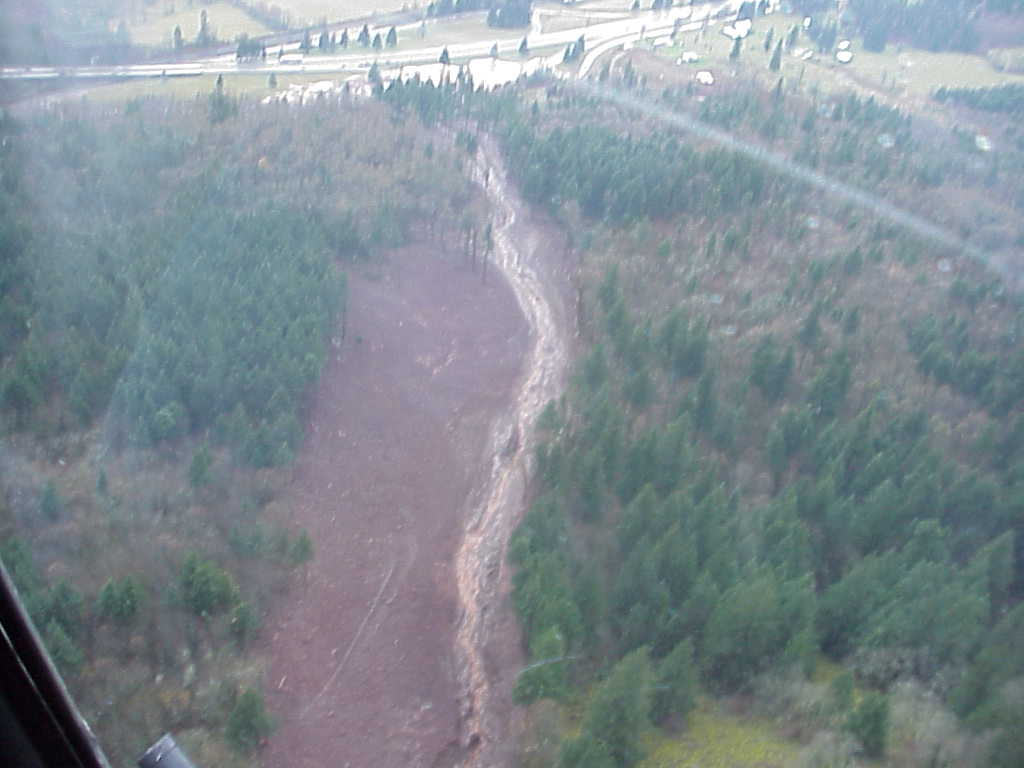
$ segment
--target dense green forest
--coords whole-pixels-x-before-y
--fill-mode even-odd
[[[952,102],[983,111],[990,112],[1005,113],[1016,116],[1024,112],[1024,87],[1019,84],[1009,84],[987,88],[938,88],[934,95],[935,99],[941,102]]]
[[[575,195],[584,215],[602,218],[601,239],[647,227],[651,252],[631,257],[665,280],[665,261],[689,265],[673,296],[642,273],[623,280],[614,253],[603,255],[606,270],[589,292],[591,345],[566,401],[549,411],[549,439],[537,454],[542,493],[517,535],[511,555],[519,567],[515,594],[531,651],[554,631],[566,649],[616,665],[587,712],[581,737],[563,749],[562,765],[587,765],[604,751],[617,766],[633,763],[639,733],[610,733],[595,710],[617,685],[616,672],[624,665],[647,667],[628,678],[673,686],[682,654],[687,682],[697,669],[707,690],[725,693],[752,686],[758,675],[791,667],[809,676],[819,652],[847,663],[863,686],[882,691],[906,676],[935,688],[961,716],[983,729],[1011,722],[1012,697],[1002,683],[1024,672],[1020,653],[1004,654],[1005,638],[1020,631],[1024,616],[1015,599],[1024,569],[1015,537],[1024,523],[1018,434],[1024,383],[1020,377],[1019,305],[1000,292],[995,316],[1008,335],[994,338],[972,303],[956,302],[915,319],[906,300],[900,312],[910,356],[899,335],[873,332],[857,288],[895,255],[932,262],[925,248],[867,231],[850,248],[802,249],[797,227],[805,193],[740,157],[715,150],[674,149],[672,136],[623,137],[604,127],[562,129],[558,116],[546,135],[524,120],[508,131],[507,147],[528,194],[545,203]],[[885,386],[881,365],[899,370],[916,357],[918,373],[963,395],[965,408],[992,411],[974,444],[956,446],[937,436],[951,427],[948,414],[930,410],[926,398]],[[774,234],[786,240],[788,282],[744,291],[728,326],[708,316],[701,285],[727,264],[736,272],[778,270],[763,246]],[[867,754],[883,752],[884,743],[869,743],[869,713],[854,709],[846,724]],[[695,242],[690,227],[704,219],[734,224]],[[1007,730],[992,753],[992,764],[1014,764],[1021,756],[1004,752]],[[655,699],[630,703],[662,718],[674,712]],[[948,287],[950,297],[959,297],[980,279],[972,274]],[[772,209],[772,223],[742,214],[766,205]],[[618,195],[603,206],[587,194],[596,188]],[[663,177],[690,185],[682,190],[657,182]],[[736,291],[720,279],[704,290]],[[872,164],[852,162],[857,173],[872,174]],[[593,184],[610,167],[619,178]],[[674,711],[684,716],[692,693]],[[886,127],[900,135],[900,119]]]
[[[908,3],[901,0],[852,0],[846,21],[862,36],[865,49],[873,51],[883,51],[888,43],[897,44],[907,43],[920,48],[939,51],[944,50],[974,51],[978,45],[979,37],[976,27],[977,5],[963,0],[927,0],[915,3]],[[834,10],[830,4],[821,0],[800,0],[795,5],[804,13],[822,17]],[[1014,3],[989,3],[990,11],[1019,12],[1019,5]]]
[[[900,764],[1018,765],[1024,757],[1016,731],[1024,657],[1012,639],[1024,633],[1024,474],[1024,362],[1018,337],[1024,320],[1020,298],[985,268],[857,211],[821,203],[801,185],[739,154],[706,145],[657,123],[645,125],[597,100],[552,86],[518,100],[510,94],[447,100],[444,88],[393,86],[383,98],[433,117],[462,105],[498,135],[524,195],[568,227],[582,262],[581,327],[584,343],[570,390],[542,416],[535,500],[513,539],[514,598],[530,660],[514,691],[523,705],[546,697],[584,707],[557,754],[533,754],[534,765],[629,767],[643,756],[643,735],[652,723],[678,729],[702,692],[726,697],[751,691],[767,710],[808,732],[833,731],[849,741],[837,761],[900,754]],[[666,91],[661,100],[719,125],[794,149],[811,164],[907,200],[954,183],[979,184],[978,167],[953,136],[949,154],[938,158],[907,115],[854,96],[806,99],[781,90],[771,94],[741,87],[696,102],[690,93]],[[891,701],[906,684],[955,713],[945,734],[908,735],[904,723],[892,748]],[[846,668],[826,690],[801,688],[825,658]],[[888,133],[894,153],[880,156],[876,136]]]
[[[316,552],[307,533],[282,527],[279,499],[303,435],[309,396],[336,336],[344,333],[345,271],[415,237],[440,237],[467,221],[470,188],[455,154],[427,138],[416,118],[396,121],[383,106],[336,98],[299,108],[241,102],[219,86],[210,96],[182,103],[148,98],[117,107],[69,104],[0,120],[0,411],[5,437],[4,493],[0,505],[0,554],[74,695],[116,765],[130,765],[160,733],[174,728],[201,765],[240,765],[271,727],[260,696],[261,660],[250,651],[268,607]]]

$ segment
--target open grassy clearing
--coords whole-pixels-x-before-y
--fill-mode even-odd
[[[287,15],[288,27],[299,28],[319,25],[325,21],[329,23],[370,16],[376,13],[385,13],[418,8],[427,4],[418,0],[269,0],[266,5],[275,6]],[[255,5],[257,0],[247,0],[247,5]]]
[[[556,32],[599,24],[611,20],[628,18],[629,14],[624,12],[618,17],[609,16],[603,17],[587,17],[583,11],[575,12],[569,10],[565,14],[553,15],[545,15],[541,17],[541,28],[544,33]]]
[[[499,56],[499,61],[522,63],[526,63],[529,59],[540,57],[548,57],[556,53],[564,50],[564,45],[548,45],[530,49],[529,56],[524,58],[503,51],[501,56]],[[452,57],[453,63],[463,63],[467,62],[472,58],[480,58],[478,57]]]
[[[143,79],[97,87],[88,91],[84,98],[99,102],[119,102],[148,97],[170,97],[180,100],[186,100],[209,94],[214,90],[217,75],[191,77]],[[225,91],[230,95],[269,95],[274,92],[286,89],[289,85],[310,83],[325,80],[340,79],[348,75],[343,73],[321,74],[277,74],[278,88],[272,89],[267,86],[268,75],[243,74],[235,75],[229,74],[224,76]]]
[[[635,768],[779,768],[795,765],[802,748],[799,743],[784,738],[772,722],[763,718],[730,713],[715,699],[704,697],[687,718],[685,726],[675,732],[671,729],[648,728],[641,740],[645,757]],[[527,747],[526,766],[542,765],[544,749],[540,742],[558,743],[580,737],[582,720],[595,691],[595,687],[586,693],[576,691],[560,704],[552,706],[553,702],[538,702],[530,716],[545,723],[536,733],[537,743]]]
[[[699,766],[703,768],[746,768],[793,765],[799,750],[799,746],[778,737],[770,723],[735,716],[720,710],[713,704],[706,702],[690,715],[686,731],[674,737],[659,731],[651,731],[646,742],[647,758],[638,764],[639,768],[675,768],[679,766]]]
[[[356,42],[361,26],[348,27],[350,43],[347,49],[337,49],[327,55],[357,55],[363,52],[369,60],[375,57],[386,60],[391,53],[433,46],[454,45],[472,42],[497,42],[514,40],[518,44],[526,30],[490,28],[486,23],[486,14],[481,12],[434,20],[427,20],[424,24],[399,27],[397,31],[398,43],[397,48],[384,48],[378,55],[371,46],[363,47]],[[371,24],[369,30],[371,38],[378,33],[385,39],[391,26],[375,26]],[[316,57],[321,54],[316,46],[319,37],[313,35],[314,47],[306,57]]]
[[[830,683],[833,679],[844,671],[844,668],[839,664],[823,655],[819,655],[814,669],[814,673],[811,680],[815,683]]]
[[[574,4],[570,7],[574,9],[578,9],[598,11],[620,11],[629,12],[632,8],[632,0],[583,0]],[[645,2],[641,0],[641,6],[645,9],[649,9],[651,4],[649,0]],[[549,3],[549,7],[564,7],[559,3]]]
[[[768,30],[772,29],[773,40],[777,41],[801,21],[799,16],[777,14],[756,20],[753,32],[743,43],[739,60],[729,61],[733,42],[721,33],[721,23],[702,31],[683,34],[677,46],[658,48],[659,53],[672,59],[678,58],[683,51],[693,51],[701,55],[701,61],[683,66],[694,70],[710,69],[717,79],[729,75],[743,78],[753,76],[766,81],[784,77],[787,83],[799,82],[806,87],[816,85],[824,91],[846,90],[851,88],[908,106],[907,99],[920,104],[938,87],[982,87],[1024,80],[1024,76],[997,71],[983,56],[932,52],[914,49],[901,50],[896,46],[889,46],[882,54],[863,51],[859,40],[852,40],[853,62],[847,65],[840,64],[831,57],[817,53],[807,62],[789,54],[784,54],[780,72],[774,73],[768,69],[771,51],[766,52],[763,46]],[[814,48],[814,43],[801,31],[794,49]]]
[[[173,31],[176,26],[180,26],[186,43],[195,42],[199,27],[200,10],[206,9],[210,26],[219,41],[234,41],[241,34],[245,33],[252,37],[268,34],[272,31],[244,11],[225,2],[216,2],[206,6],[195,5],[191,8],[183,8],[170,15],[166,15],[154,9],[146,15],[145,21],[138,23],[129,23],[129,33],[133,44],[149,47],[161,47],[170,48],[173,43]]]

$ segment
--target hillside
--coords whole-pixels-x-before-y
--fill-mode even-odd
[[[648,87],[627,68],[623,83],[645,100],[757,144],[787,148],[787,155],[947,226],[981,247],[1009,282],[951,244],[907,227],[886,207],[865,210],[765,164],[757,153],[721,148],[699,132],[676,130],[666,110],[612,106],[598,91],[556,85],[465,102],[463,108],[498,135],[525,197],[559,219],[580,258],[578,321],[584,344],[566,397],[552,402],[539,423],[548,440],[537,450],[535,498],[509,549],[516,572],[513,595],[531,660],[514,689],[519,702],[561,701],[561,716],[535,704],[535,729],[559,735],[527,740],[528,765],[634,765],[643,758],[653,722],[686,738],[686,717],[702,695],[764,713],[795,740],[807,764],[886,757],[894,764],[1012,765],[1020,758],[1013,724],[1024,661],[1010,639],[1020,633],[1022,576],[1020,455],[1024,385],[1014,235],[1020,220],[1016,174],[1000,175],[1021,160],[1017,150],[981,159],[930,123],[851,94],[825,96],[739,86],[711,93]],[[384,100],[444,115],[413,86],[393,86]],[[960,220],[967,199],[1003,230],[983,235]],[[877,137],[891,135],[894,156],[879,155]],[[817,671],[825,659],[843,666],[823,679]]]
[[[394,121],[381,106],[334,100],[300,109],[261,107],[217,88],[210,95],[187,102],[142,99],[121,107],[64,106],[2,123],[2,362],[0,390],[5,438],[0,534],[3,558],[68,684],[115,765],[130,765],[160,733],[174,729],[200,765],[238,765],[266,737],[263,624],[270,608],[290,601],[311,560],[322,556],[313,519],[294,520],[289,508],[298,502],[292,468],[311,431],[310,407],[327,363],[347,333],[347,274],[371,269],[392,249],[413,242],[440,243],[476,220],[457,155],[424,135],[416,121]],[[443,246],[433,245],[420,257],[428,263]]]
[[[838,204],[751,159],[619,111],[579,95],[549,88],[541,109],[499,125],[526,195],[558,214],[574,234],[581,256],[580,330],[587,342],[571,389],[543,419],[550,439],[537,453],[538,495],[510,550],[518,571],[514,596],[532,659],[575,658],[524,673],[516,688],[523,703],[594,687],[576,732],[561,748],[559,765],[632,765],[642,756],[645,722],[681,728],[700,691],[724,698],[753,693],[752,704],[807,740],[817,731],[836,735],[807,743],[804,760],[891,756],[895,764],[1014,764],[1012,721],[1022,660],[1006,643],[1020,631],[1022,579],[1020,453],[1022,369],[1020,296],[977,262],[846,204]],[[780,89],[765,93],[741,86],[695,100],[669,89],[657,95],[662,104],[763,144],[788,145],[806,164],[948,222],[971,196],[975,169],[957,171],[957,153],[919,144],[910,117],[853,96],[813,100]],[[827,685],[809,685],[821,655],[842,663],[862,694],[836,702]],[[928,708],[934,695],[963,719],[940,734],[910,725]],[[886,131],[895,138],[899,160],[880,159],[874,137]],[[984,198],[1017,200],[1013,177],[990,186]],[[896,709],[901,684],[919,692]]]
[[[765,765],[1018,766],[1024,759],[1017,723],[1024,714],[1024,362],[1020,248],[1024,226],[1019,85],[922,89],[905,108],[891,91],[822,63],[808,78],[794,51],[804,34],[791,24],[792,42],[735,47],[706,88],[675,59],[687,41],[610,51],[587,83],[541,75],[486,94],[460,68],[449,84],[378,82],[366,101],[345,89],[298,107],[239,99],[219,85],[197,101],[132,100],[122,107],[63,106],[1,123],[0,397],[5,435],[1,551],[62,670],[117,761],[126,765],[159,730],[177,729],[199,763],[313,767],[344,749],[355,764],[576,766]],[[923,6],[884,34],[909,36]]]

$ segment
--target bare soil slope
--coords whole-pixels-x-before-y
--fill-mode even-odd
[[[462,536],[465,499],[483,465],[492,419],[506,408],[515,391],[528,342],[527,328],[513,295],[497,270],[490,270],[486,286],[457,257],[439,258],[435,248],[421,245],[399,251],[374,275],[350,274],[350,306],[345,339],[338,330],[335,353],[322,377],[286,506],[290,508],[289,524],[307,528],[317,550],[305,580],[265,624],[271,673],[264,690],[278,727],[265,754],[266,768],[429,766],[458,739],[460,723],[454,639],[458,608],[453,557]]]

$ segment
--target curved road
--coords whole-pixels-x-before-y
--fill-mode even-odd
[[[198,58],[184,62],[179,60],[126,66],[107,66],[64,68],[31,67],[25,68],[0,68],[0,80],[51,80],[63,77],[83,81],[96,80],[199,76],[203,74],[334,74],[369,69],[375,59],[384,68],[436,62],[446,46],[453,61],[488,56],[494,43],[493,37],[477,41],[432,45],[403,51],[385,52],[376,56],[368,49],[337,55],[311,55],[300,61],[277,61],[273,55],[265,62],[237,62],[233,53]],[[589,51],[581,64],[578,77],[585,77],[601,54],[642,37],[669,34],[678,21],[687,23],[680,28],[686,31],[698,29],[709,18],[723,9],[737,9],[742,0],[723,0],[702,5],[677,7],[664,11],[643,11],[617,14],[604,10],[575,9],[571,11],[536,9],[527,38],[531,50],[569,45],[583,35]],[[559,16],[576,20],[577,24],[571,28],[548,32],[543,31],[544,16]],[[520,39],[517,33],[513,39],[498,40],[499,54],[517,57]],[[417,23],[399,28],[400,38],[416,35]],[[298,39],[281,47],[288,53],[297,52],[300,44]],[[386,27],[370,30],[386,32]],[[506,30],[494,30],[497,36]]]

